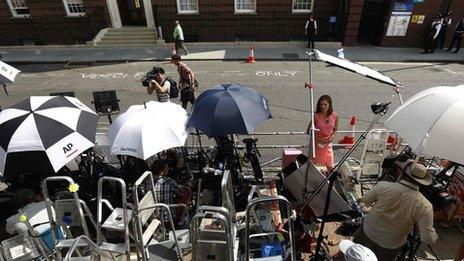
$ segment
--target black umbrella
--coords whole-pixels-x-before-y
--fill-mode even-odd
[[[192,113],[187,124],[188,128],[193,127],[203,132],[209,137],[216,137],[231,134],[249,134],[253,132],[259,124],[271,117],[271,113],[268,106],[268,101],[263,95],[251,88],[235,84],[220,84],[211,89],[205,91],[198,97],[194,104]]]
[[[76,156],[94,145],[96,130],[99,116],[76,98],[59,96],[35,96],[20,102],[0,112],[0,172],[5,176],[11,176],[15,174],[56,172]]]

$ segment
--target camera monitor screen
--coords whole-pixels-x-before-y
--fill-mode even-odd
[[[51,96],[62,96],[75,97],[75,92],[71,91],[69,92],[56,92],[48,94]]]
[[[93,92],[94,103],[95,109],[98,114],[109,114],[118,113],[119,111],[119,106],[118,101],[115,90],[112,90],[108,91],[97,91]]]

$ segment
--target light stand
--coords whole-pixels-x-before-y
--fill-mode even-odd
[[[322,260],[320,255],[321,245],[324,237],[323,232],[330,204],[330,199],[333,186],[336,179],[339,174],[338,170],[343,163],[348,159],[351,154],[360,143],[361,141],[365,139],[367,135],[370,131],[380,119],[383,116],[387,113],[389,103],[376,103],[371,105],[372,112],[378,116],[370,123],[370,124],[366,130],[358,139],[350,149],[338,163],[319,186],[316,189],[313,193],[301,206],[300,211],[302,211],[306,205],[308,205],[322,189],[329,180],[329,185],[326,196],[326,199],[323,212],[321,225],[318,236],[317,240],[316,251],[314,260]]]
[[[0,83],[3,87],[4,91],[7,96],[9,96],[9,94],[6,87],[7,87],[5,83],[4,82],[0,82]]]
[[[313,84],[312,75],[312,56],[315,52],[308,52],[309,62],[309,83],[304,84],[306,89],[307,87],[310,91],[310,120],[311,124],[309,133],[311,141],[311,145],[309,146],[308,147],[308,156],[312,159],[316,158],[315,157],[315,131],[316,131],[314,119],[314,91],[315,85]],[[302,198],[304,198],[304,195],[308,192],[307,189],[307,183],[308,175],[310,170],[309,165],[309,163],[305,172],[305,183],[304,188],[302,192],[303,194]]]

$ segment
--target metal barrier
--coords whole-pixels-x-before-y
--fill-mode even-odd
[[[299,149],[306,155],[308,151],[308,142],[306,132],[293,132],[259,132],[255,133],[251,136],[259,139],[257,146],[262,156],[259,158],[263,173],[276,173],[280,172],[282,165],[282,156],[284,148],[292,148]],[[335,163],[343,156],[350,145],[348,144],[339,144],[335,142],[345,135],[354,135],[355,139],[361,135],[364,131],[338,131],[336,136],[332,145],[334,152]],[[197,134],[191,134],[186,143],[186,148],[189,153],[193,153],[199,150],[200,146],[197,142]],[[106,144],[101,144],[97,149],[100,153],[104,154],[108,162],[118,164],[118,160],[114,155],[110,155],[110,151]],[[246,146],[238,142],[248,135],[237,135],[235,139],[238,151],[242,156]],[[212,139],[206,139],[202,137],[202,145],[205,150],[212,146],[217,146]],[[362,155],[364,142],[362,142],[360,146],[353,152],[352,157],[359,159]],[[245,171],[252,171],[251,164],[242,160]],[[397,134],[393,131],[387,131],[391,137],[393,134],[397,139]],[[391,149],[394,143],[387,143],[387,147]],[[105,135],[97,132],[97,136]],[[407,144],[401,144],[402,147]]]

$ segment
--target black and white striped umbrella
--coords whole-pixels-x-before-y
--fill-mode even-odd
[[[15,174],[32,173],[39,173],[43,174],[57,171],[75,157],[87,149],[94,146],[96,130],[99,116],[76,98],[60,96],[33,96],[14,105],[0,112],[0,172],[6,177],[10,177]]]

